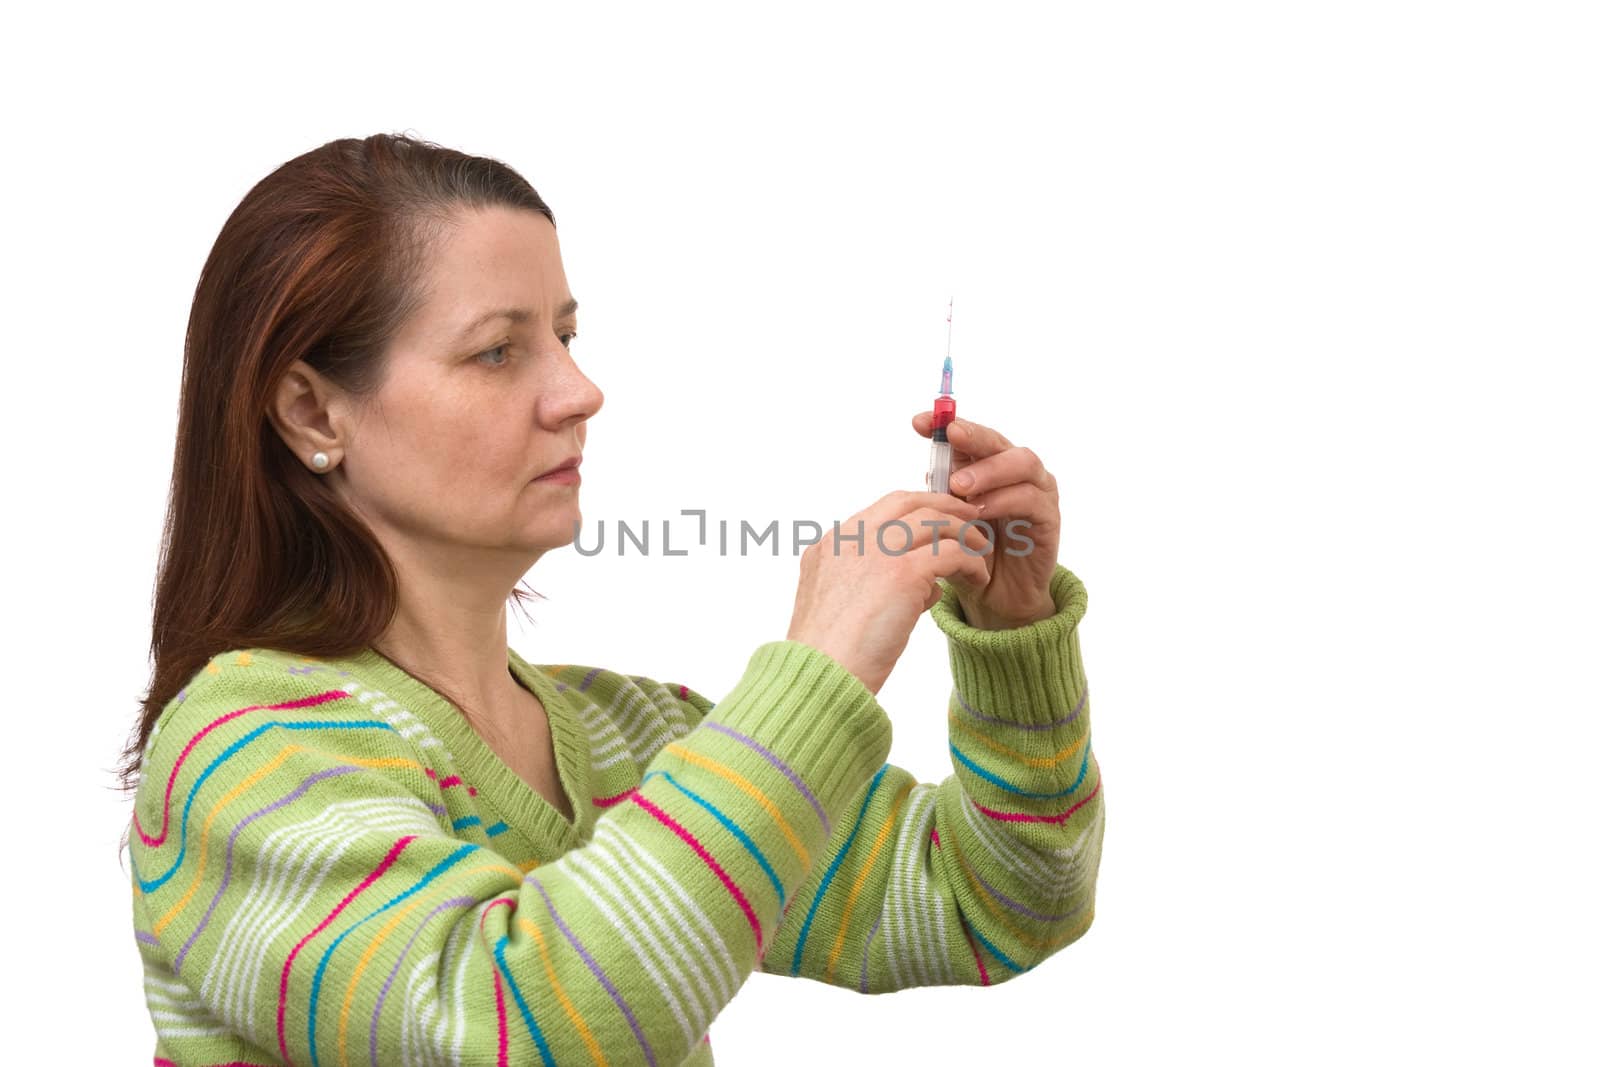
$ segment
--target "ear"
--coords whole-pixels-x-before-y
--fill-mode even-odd
[[[319,451],[327,454],[336,467],[346,442],[345,424],[346,398],[344,392],[303,360],[296,360],[280,379],[268,406],[268,417],[290,450],[310,468],[312,456]]]

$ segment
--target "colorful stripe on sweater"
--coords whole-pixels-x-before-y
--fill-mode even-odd
[[[534,666],[510,650],[507,667],[544,705],[572,821],[510,769],[450,703],[371,649],[341,660],[316,660],[264,648],[217,655],[164,710],[146,746],[130,837],[134,920],[159,1065],[574,1063],[712,1064],[708,1026],[753,971],[807,978],[872,995],[926,985],[996,985],[1037,967],[1091,925],[1105,820],[1076,627],[1087,605],[1081,581],[1057,567],[1054,616],[1012,631],[968,627],[950,592],[931,611],[948,638],[953,679],[948,721],[953,775],[927,783],[886,762],[893,728],[872,693],[837,662],[801,642],[775,641],[757,647],[741,680],[716,704],[685,685],[583,666]]]

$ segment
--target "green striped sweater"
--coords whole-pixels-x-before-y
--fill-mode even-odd
[[[712,1064],[708,1027],[753,970],[802,977],[869,994],[935,984],[996,985],[1033,968],[1090,927],[1104,822],[1076,625],[1087,607],[1083,583],[1059,565],[1051,585],[1058,613],[1017,630],[985,631],[967,625],[950,589],[931,612],[947,638],[954,681],[947,717],[954,775],[926,784],[888,762],[892,725],[870,690],[832,658],[798,641],[772,641],[756,648],[741,679],[717,704],[684,685],[577,665],[532,665],[510,649],[509,670],[544,703],[575,825],[503,763],[450,703],[371,649],[338,661],[255,648],[218,654],[163,711],[145,749],[129,840],[135,930],[159,1065],[598,1064]]]

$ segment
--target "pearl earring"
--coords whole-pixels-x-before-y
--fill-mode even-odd
[[[328,469],[330,461],[328,456],[325,452],[319,451],[312,456],[312,463],[319,471]]]

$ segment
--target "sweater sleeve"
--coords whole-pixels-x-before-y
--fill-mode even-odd
[[[147,746],[129,843],[138,938],[148,981],[164,992],[157,1055],[179,1064],[235,1060],[316,1065],[358,1062],[681,1063],[768,950],[784,902],[806,880],[827,836],[888,752],[892,727],[870,691],[836,662],[803,644],[776,641],[757,648],[743,677],[699,727],[655,755],[648,778],[598,816],[590,842],[525,870],[491,849],[453,836],[404,721],[386,721],[352,695],[311,677],[288,676],[267,686],[244,671],[201,676],[162,717]]]
[[[1055,615],[1013,630],[985,631],[968,625],[950,588],[930,612],[947,638],[954,685],[947,710],[953,774],[938,782],[920,782],[906,769],[885,763],[852,794],[804,884],[785,902],[785,918],[759,968],[764,972],[807,978],[865,993],[882,993],[923,985],[996,985],[1032,968],[1085,933],[1092,922],[1104,824],[1098,762],[1091,754],[1088,697],[1076,628],[1087,607],[1082,581],[1058,564],[1051,586]],[[698,712],[715,706],[694,691],[670,685]]]

